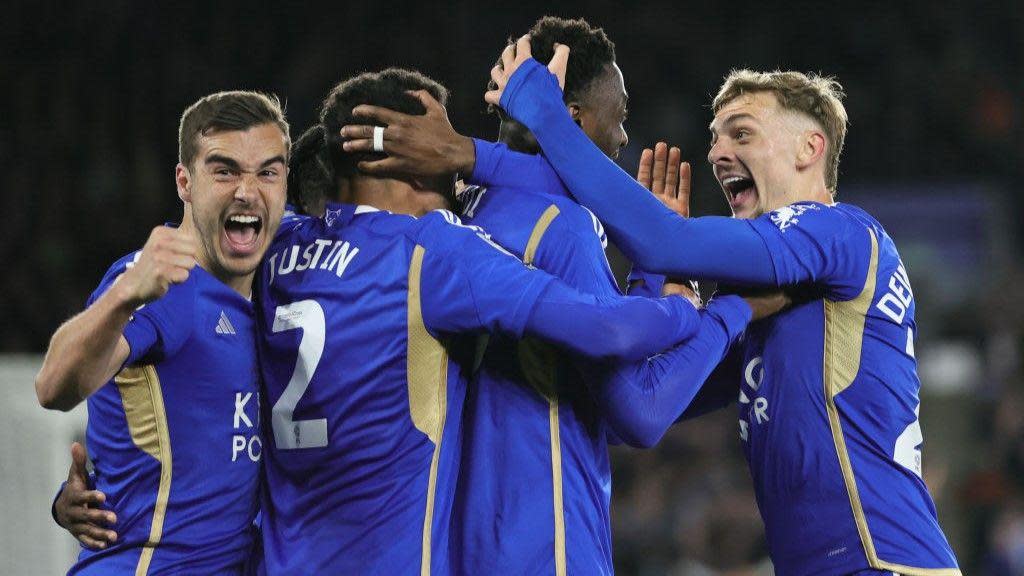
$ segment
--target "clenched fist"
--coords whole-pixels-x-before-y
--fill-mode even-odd
[[[179,284],[187,280],[191,269],[196,265],[196,243],[189,234],[181,230],[165,226],[160,226],[153,229],[138,258],[118,280],[120,287],[125,293],[127,300],[138,306],[151,302],[166,294],[171,284]]]

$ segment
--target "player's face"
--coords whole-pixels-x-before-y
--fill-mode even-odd
[[[621,149],[628,144],[628,137],[624,128],[624,124],[627,114],[627,96],[621,71],[617,65],[613,63],[607,69],[603,75],[595,80],[593,85],[587,91],[586,98],[580,104],[577,119],[582,129],[593,142],[610,158],[617,159]]]
[[[796,157],[798,140],[792,128],[791,115],[781,108],[772,92],[756,92],[741,95],[724,106],[716,115],[710,127],[712,138],[708,158],[735,217],[740,218],[754,218],[789,203],[787,192],[796,173]]]
[[[287,137],[275,124],[267,123],[242,131],[221,131],[200,137],[198,154],[190,169],[178,164],[179,195],[190,204],[191,217],[201,246],[197,259],[201,266],[223,281],[250,275],[254,272],[280,224],[286,198],[287,166]]]

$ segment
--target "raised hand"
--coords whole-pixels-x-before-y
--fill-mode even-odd
[[[86,453],[84,447],[76,441],[71,447],[72,463],[70,467],[67,482],[54,504],[54,516],[59,525],[66,529],[85,546],[94,549],[103,549],[117,540],[117,533],[102,527],[116,523],[116,516],[113,512],[100,509],[105,500],[105,493],[88,489],[88,474],[86,468]]]
[[[518,38],[517,43],[506,46],[501,56],[501,63],[494,66],[491,71],[491,79],[496,83],[496,88],[486,92],[484,98],[487,103],[497,106],[500,102],[501,96],[508,81],[521,64],[532,57],[529,34]],[[554,43],[554,54],[547,66],[548,70],[557,77],[560,88],[564,88],[567,63],[570,50],[568,46]]]
[[[416,176],[437,176],[455,173],[471,173],[475,162],[475,152],[472,139],[457,133],[449,121],[445,107],[424,90],[407,92],[421,101],[427,112],[423,115],[408,115],[385,108],[371,105],[361,105],[353,108],[353,116],[367,124],[342,126],[343,150],[352,153],[374,153],[373,132],[375,127],[383,127],[383,153],[386,157],[375,160],[365,160],[358,163],[359,170],[369,174],[399,173]]]
[[[118,284],[126,290],[130,301],[138,305],[142,305],[157,299],[166,294],[171,284],[179,284],[186,281],[192,268],[196,265],[196,243],[190,234],[182,230],[165,226],[154,228],[142,250],[140,257],[118,280]]]
[[[689,203],[691,188],[691,168],[689,162],[681,162],[681,150],[676,147],[669,148],[665,142],[658,142],[653,150],[648,148],[643,150],[638,168],[637,179],[643,186],[649,190],[664,204],[682,217],[690,217]]]

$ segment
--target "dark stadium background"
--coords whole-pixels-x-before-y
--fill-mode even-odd
[[[172,179],[179,114],[189,103],[212,91],[241,88],[275,92],[283,98],[296,136],[313,121],[319,101],[338,80],[358,72],[396,65],[419,69],[451,88],[450,117],[463,133],[494,138],[497,119],[485,113],[481,98],[489,69],[508,36],[520,36],[540,15],[585,16],[613,38],[630,95],[629,146],[619,164],[633,172],[641,148],[663,138],[679,146],[695,165],[695,213],[723,213],[726,208],[706,162],[710,96],[731,67],[796,69],[834,75],[846,86],[851,124],[840,168],[840,200],[860,204],[879,217],[900,246],[916,291],[920,336],[925,472],[944,526],[967,574],[1024,575],[1024,378],[1021,366],[1024,196],[1018,191],[1024,178],[1024,10],[1018,2],[961,3],[903,2],[833,6],[827,3],[693,2],[482,3],[286,2],[265,5],[186,1],[162,3],[121,1],[17,3],[4,9],[0,130],[3,206],[0,353],[42,353],[55,326],[80,308],[111,260],[141,245],[152,226],[181,215]],[[615,451],[614,525],[616,562],[621,574],[767,574],[762,530],[741,456],[735,414],[731,410],[676,429],[655,451]]]

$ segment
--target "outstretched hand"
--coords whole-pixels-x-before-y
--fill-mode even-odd
[[[691,168],[689,162],[681,162],[681,150],[676,147],[669,148],[665,142],[658,142],[653,150],[649,148],[643,149],[638,169],[637,178],[638,182],[653,193],[663,204],[684,218],[690,216]]]
[[[529,35],[524,35],[518,39],[515,44],[508,44],[501,55],[501,63],[494,66],[491,71],[491,79],[496,83],[496,88],[486,92],[484,98],[487,103],[498,106],[505,87],[511,77],[521,64],[532,57]],[[570,50],[566,45],[554,43],[554,54],[547,66],[548,70],[557,77],[559,86],[564,89],[567,64]]]
[[[105,494],[97,490],[90,490],[88,486],[88,474],[86,468],[86,453],[84,447],[76,441],[71,447],[72,462],[70,468],[67,482],[54,504],[54,515],[59,525],[67,530],[88,548],[103,549],[117,540],[117,533],[102,527],[116,523],[116,516],[113,512],[100,509],[105,500]]]
[[[383,159],[365,160],[358,163],[358,169],[364,173],[376,175],[400,173],[415,176],[438,176],[456,173],[471,174],[475,161],[475,151],[472,139],[456,132],[449,121],[445,107],[441,104],[425,89],[407,92],[419,100],[427,111],[422,115],[408,115],[387,108],[364,104],[353,108],[353,117],[367,124],[343,126],[340,133],[343,139],[343,149],[350,153],[373,153],[373,131],[376,126],[383,126]]]

